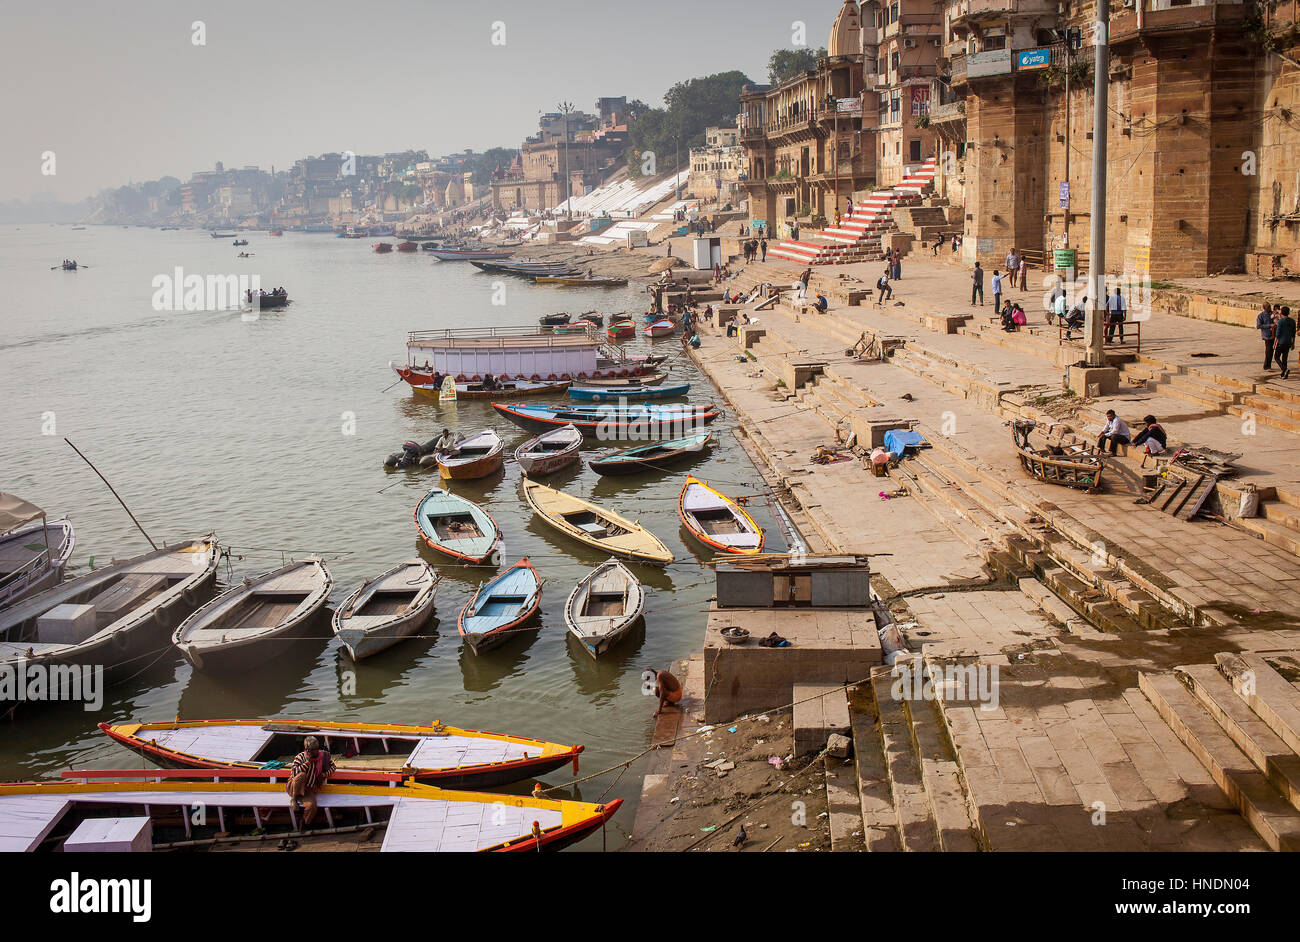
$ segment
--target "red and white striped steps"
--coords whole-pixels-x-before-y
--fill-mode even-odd
[[[935,158],[929,158],[895,188],[875,191],[864,201],[854,204],[852,217],[841,220],[840,225],[814,233],[806,239],[783,241],[769,250],[769,255],[806,265],[838,264],[879,259],[884,256],[876,242],[882,234],[894,228],[893,211],[898,206],[915,204],[932,184],[935,171]]]

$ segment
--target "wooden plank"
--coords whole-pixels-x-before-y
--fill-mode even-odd
[[[1169,489],[1168,495],[1160,505],[1159,509],[1164,512],[1170,512],[1169,508],[1179,494],[1185,490],[1187,482],[1180,478],[1178,478]]]
[[[1200,484],[1204,477],[1203,475],[1196,475],[1195,479],[1186,486],[1180,489],[1180,493],[1173,502],[1172,506],[1166,508],[1166,512],[1176,517],[1191,498],[1195,490]]]
[[[1218,483],[1218,478],[1214,476],[1209,476],[1194,497],[1188,503],[1184,509],[1178,516],[1184,520],[1191,521],[1198,513]]]

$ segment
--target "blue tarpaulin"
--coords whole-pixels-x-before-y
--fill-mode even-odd
[[[926,443],[925,439],[917,432],[905,429],[896,429],[885,432],[884,445],[892,455],[901,457],[906,449],[910,447],[914,448]]]

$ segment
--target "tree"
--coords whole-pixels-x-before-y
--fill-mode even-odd
[[[650,108],[639,101],[630,104],[629,147],[626,154],[629,174],[640,177],[644,153],[655,153],[655,172],[673,169],[689,160],[689,148],[703,144],[705,128],[712,126],[733,126],[741,91],[751,81],[743,72],[731,71],[688,80],[673,85],[664,96],[665,108]]]
[[[824,47],[815,51],[804,48],[802,49],[779,49],[774,51],[769,59],[768,68],[768,76],[770,84],[777,85],[802,72],[816,69],[818,59],[827,56],[827,51]]]

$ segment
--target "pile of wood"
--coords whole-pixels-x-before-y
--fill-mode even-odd
[[[1183,520],[1190,521],[1196,517],[1213,491],[1219,479],[1218,475],[1182,466],[1171,461],[1161,478],[1146,493],[1143,500],[1165,513]]]

